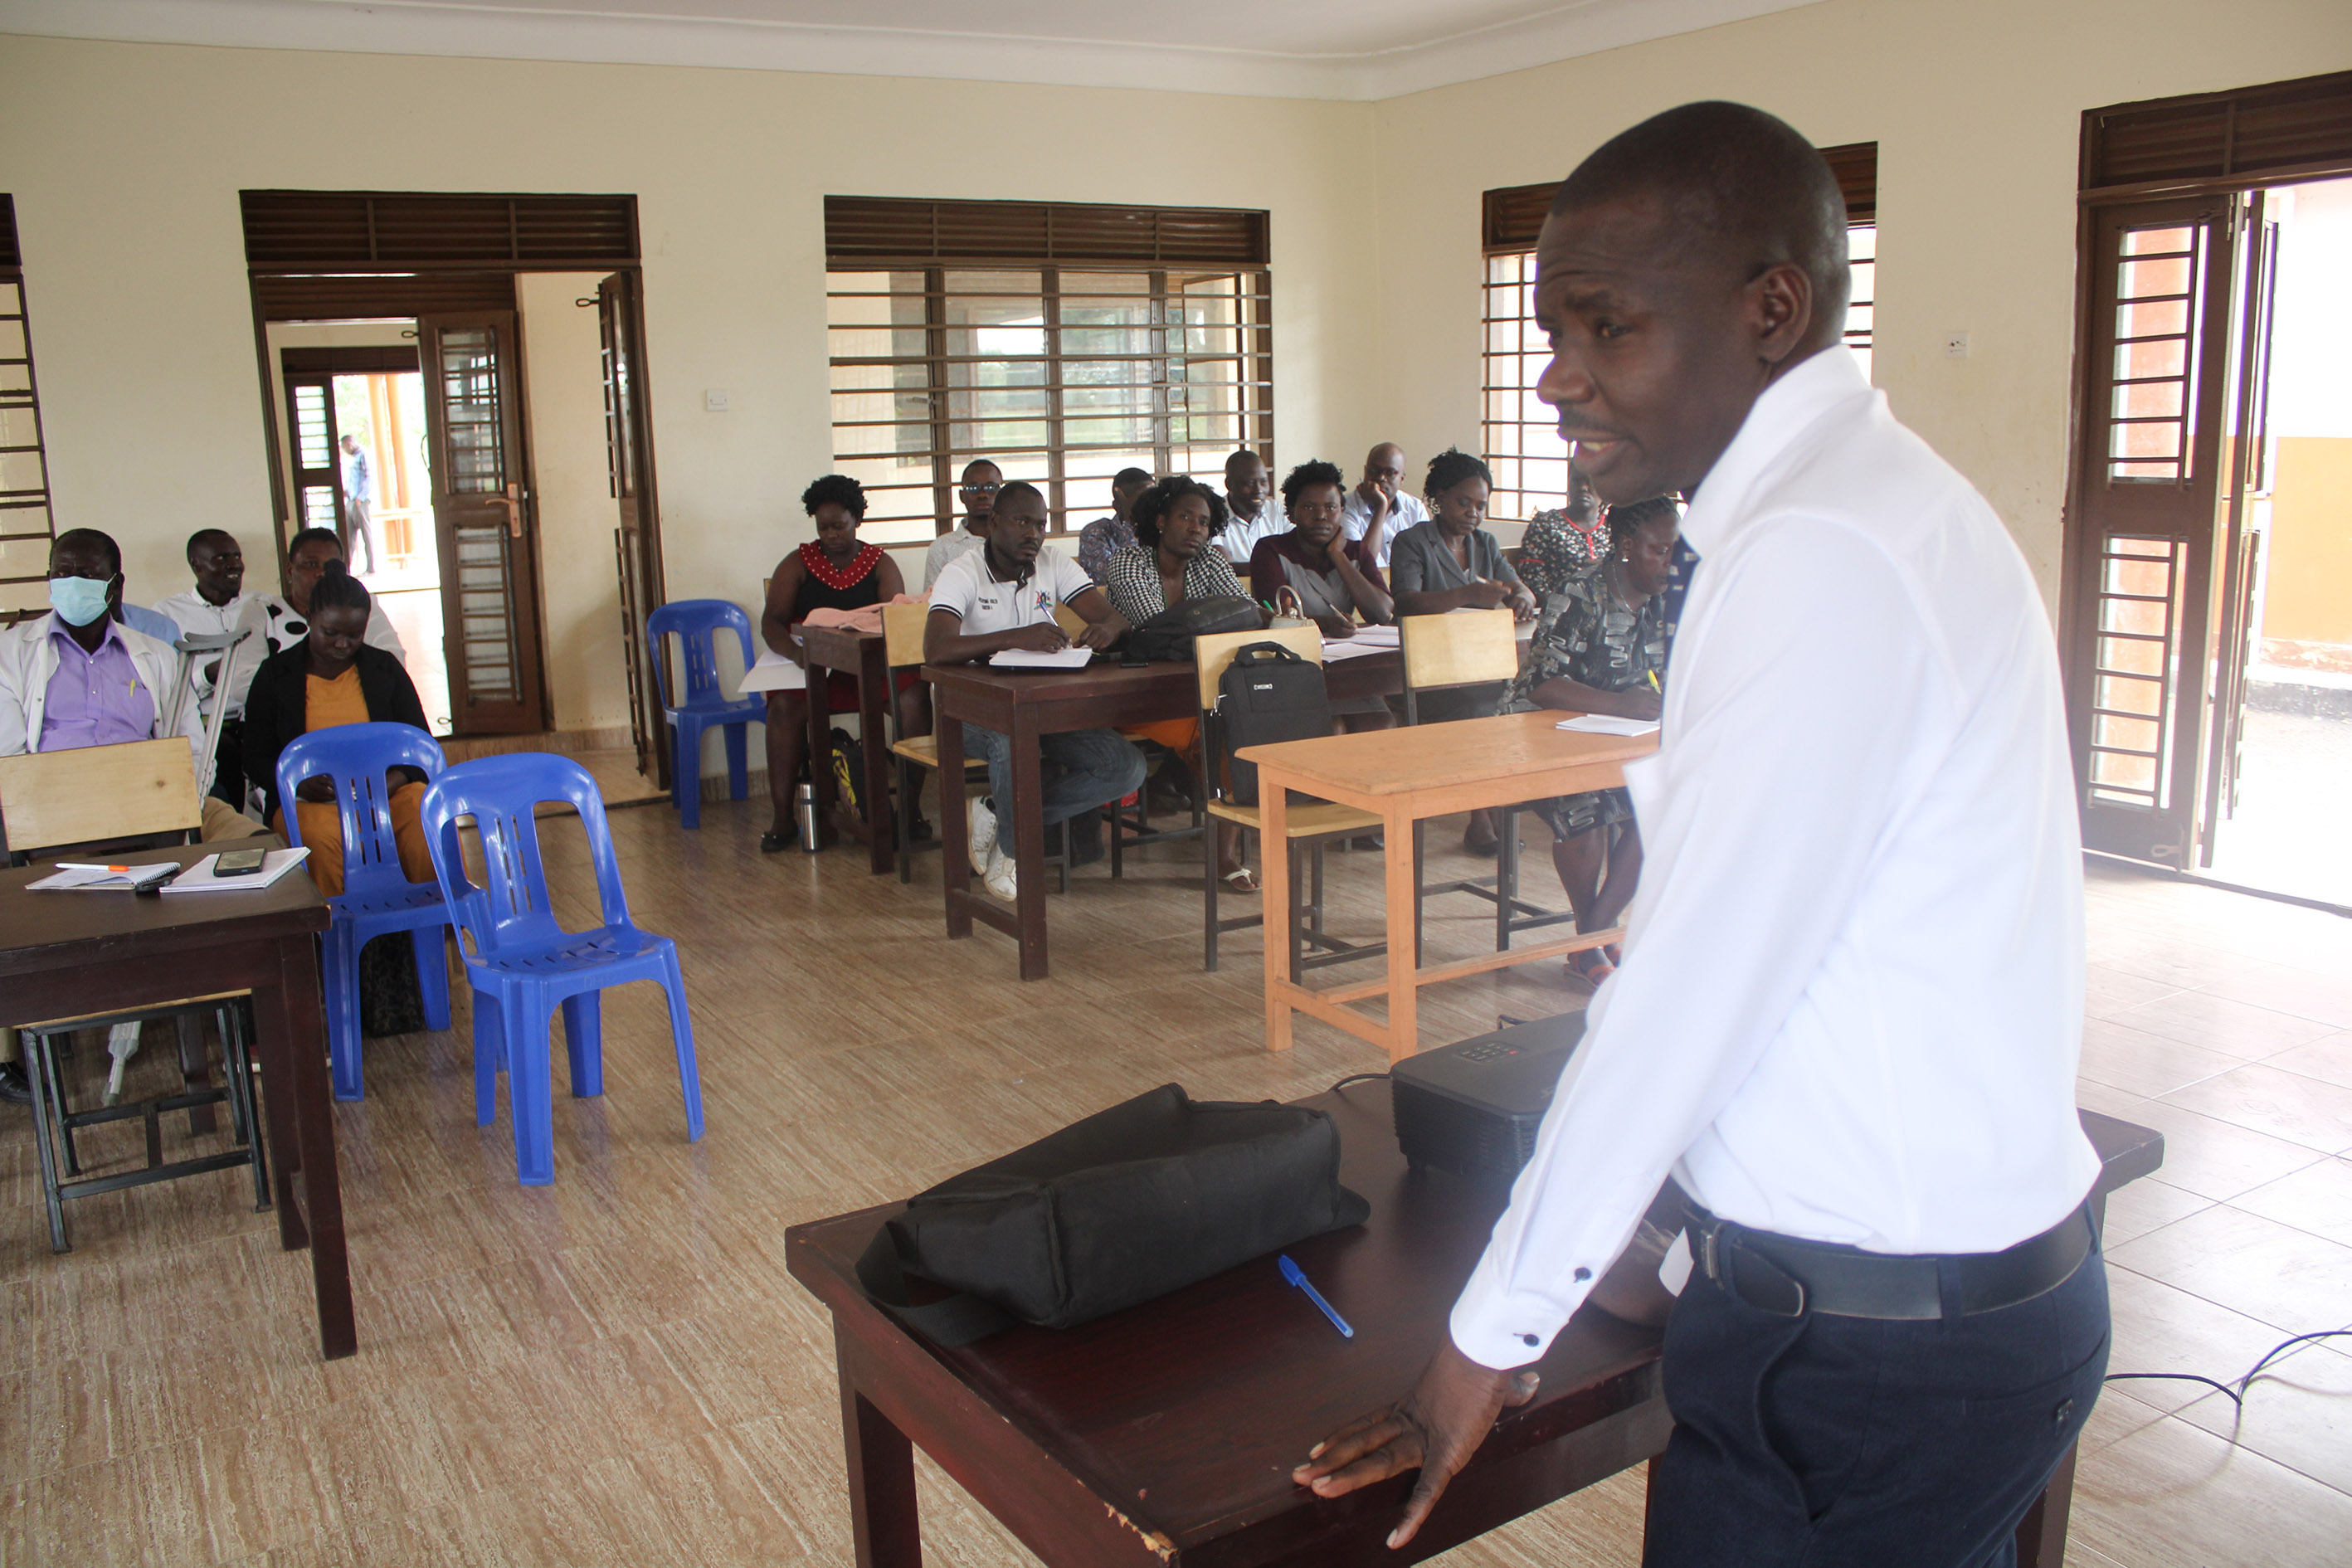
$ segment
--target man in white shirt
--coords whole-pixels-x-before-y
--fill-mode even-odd
[[[998,466],[985,459],[975,459],[964,468],[958,495],[966,514],[958,526],[935,539],[926,552],[924,584],[926,597],[950,563],[977,550],[985,537],[993,500],[1003,480]]]
[[[257,596],[242,592],[245,565],[239,542],[223,529],[204,529],[190,536],[184,552],[194,581],[193,588],[157,602],[152,610],[173,623],[181,636],[219,636],[235,632],[241,614]],[[194,663],[189,675],[202,714],[209,718],[216,702],[226,702],[211,794],[238,808],[244,805],[241,721],[246,693],[259,652],[249,642],[228,671],[229,689],[216,689],[225,660],[217,658]]]
[[[1381,443],[1369,452],[1360,482],[1349,492],[1343,502],[1342,527],[1347,539],[1369,541],[1375,563],[1385,569],[1390,564],[1392,542],[1398,534],[1428,520],[1429,514],[1423,501],[1402,486],[1406,462],[1402,448],[1394,443]]]
[[[1129,626],[1076,561],[1042,543],[1049,514],[1043,495],[1032,485],[1016,480],[998,489],[985,545],[951,562],[931,591],[924,652],[927,663],[977,662],[1006,648],[1051,653],[1072,645],[1053,614],[1065,604],[1088,623],[1076,644],[1093,649],[1108,648]],[[1068,822],[1073,864],[1092,858],[1076,840],[1088,821],[1100,832],[1094,807],[1123,798],[1142,785],[1147,767],[1139,750],[1112,729],[1050,732],[1038,739],[1044,771],[1042,824]],[[1013,858],[1002,839],[999,818],[1013,802],[1010,737],[968,723],[963,730],[967,752],[987,761],[992,794],[970,805],[970,860],[992,893],[1009,900],[1018,893]]]
[[[1243,448],[1230,456],[1223,468],[1229,520],[1213,542],[1241,571],[1245,573],[1258,541],[1288,532],[1289,523],[1279,509],[1269,501],[1271,486],[1265,462],[1255,453]]]
[[[1538,385],[1604,500],[1691,493],[1684,531],[1700,556],[1670,664],[1660,753],[1624,770],[1648,855],[1620,971],[1601,987],[1528,1164],[1415,1391],[1322,1444],[1297,1478],[1328,1497],[1418,1466],[1422,1475],[1391,1544],[1409,1539],[1504,1406],[1534,1395],[1534,1363],[1618,1256],[1669,1173],[1689,1196],[1693,1270],[1671,1312],[1663,1371],[1675,1434],[1652,1469],[1646,1566],[1788,1564],[1964,1568],[2013,1562],[2013,1531],[2085,1422],[2105,1373],[2108,1321],[2104,1269],[2083,1203],[2099,1168],[2072,1105],[2084,986],[2080,848],[2053,639],[2028,569],[1993,511],[1892,415],[1838,347],[1847,282],[1843,209],[1834,177],[1796,131],[1759,110],[1715,102],[1670,110],[1603,145],[1563,185],[1539,242],[1536,312],[1556,356]]]

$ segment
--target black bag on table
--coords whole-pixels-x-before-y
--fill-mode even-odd
[[[1198,636],[1260,629],[1264,624],[1257,606],[1245,597],[1223,596],[1186,600],[1132,627],[1122,643],[1128,658],[1152,662],[1184,661],[1193,658],[1195,639]]]
[[[1326,736],[1333,731],[1333,721],[1322,668],[1278,642],[1244,644],[1220,678],[1218,710],[1229,773],[1231,799],[1243,805],[1258,803],[1257,765],[1233,757],[1239,750],[1249,746]]]
[[[866,1293],[936,1343],[952,1348],[1020,1321],[1048,1328],[1072,1327],[1142,1302],[1315,1235],[1364,1222],[1370,1205],[1339,1184],[1340,1141],[1336,1124],[1326,1112],[1273,1102],[1198,1102],[1170,1083],[920,1193],[878,1231],[856,1268]],[[906,1289],[909,1273],[961,1293],[918,1305]]]

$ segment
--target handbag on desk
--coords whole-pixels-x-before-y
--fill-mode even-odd
[[[1339,1183],[1340,1144],[1337,1126],[1326,1112],[1272,1102],[1201,1102],[1170,1083],[920,1193],[879,1229],[856,1268],[866,1294],[942,1347],[961,1345],[1018,1321],[1049,1328],[1072,1327],[1153,1298],[1312,1236],[1364,1222],[1370,1205]],[[906,1283],[911,1274],[958,1292],[942,1300],[917,1303]]]
[[[1129,659],[1155,662],[1183,661],[1193,658],[1195,639],[1200,636],[1259,629],[1263,623],[1257,607],[1246,597],[1223,596],[1185,600],[1135,626],[1128,634],[1122,647]]]

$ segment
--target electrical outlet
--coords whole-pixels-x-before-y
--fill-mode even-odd
[[[1944,356],[1950,359],[1965,359],[1970,357],[1970,334],[1966,331],[1954,331],[1948,333]]]
[[[707,389],[705,393],[705,408],[707,413],[720,414],[728,412],[730,405],[730,395],[727,389]]]

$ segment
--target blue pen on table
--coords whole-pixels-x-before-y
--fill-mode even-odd
[[[1311,1301],[1323,1312],[1344,1337],[1352,1339],[1354,1331],[1308,1280],[1300,1268],[1286,1255],[1280,1255],[1279,1259],[1280,1269],[1286,1282],[1303,1290]]]

